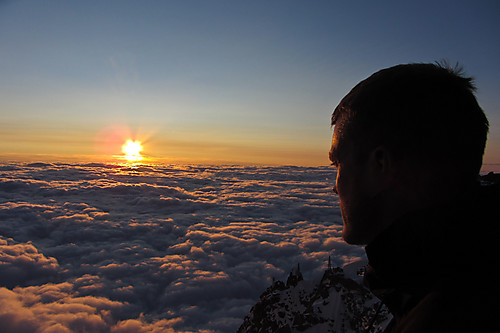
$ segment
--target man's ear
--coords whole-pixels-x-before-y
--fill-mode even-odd
[[[368,160],[367,168],[369,188],[369,192],[373,195],[385,190],[394,185],[396,172],[397,172],[397,164],[393,153],[384,146],[377,146],[370,152]]]

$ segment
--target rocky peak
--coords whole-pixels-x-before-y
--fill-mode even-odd
[[[391,318],[387,310],[370,291],[353,280],[344,276],[342,268],[338,267],[332,268],[330,261],[328,267],[320,280],[314,281],[304,280],[299,266],[290,273],[286,284],[281,281],[277,280],[263,292],[258,302],[252,308],[244,320],[238,331],[239,333],[268,332],[357,332],[381,332]]]

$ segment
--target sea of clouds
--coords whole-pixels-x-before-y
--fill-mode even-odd
[[[235,332],[245,316],[274,278],[284,280],[292,268],[299,263],[305,278],[320,278],[331,255],[334,266],[341,266],[363,256],[363,248],[345,244],[341,238],[342,222],[337,198],[331,191],[336,171],[330,167],[294,167],[141,165],[89,164],[2,163],[0,167],[0,326],[3,332]]]

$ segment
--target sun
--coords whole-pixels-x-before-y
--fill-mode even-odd
[[[140,153],[143,150],[141,142],[128,139],[122,146],[122,151],[124,154],[125,159],[130,162],[136,162],[142,160],[143,158]]]

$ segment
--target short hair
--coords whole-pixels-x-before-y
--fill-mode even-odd
[[[464,76],[460,67],[452,68],[446,64],[438,64],[417,63],[399,65],[381,70],[356,85],[341,101],[334,111],[332,117],[332,125],[339,126],[341,141],[345,138],[356,145],[359,154],[379,145],[385,145],[394,152],[395,156],[402,158],[410,157],[427,159],[435,165],[452,163],[464,176],[476,179],[480,170],[489,126],[488,121],[474,94],[475,88],[472,78]]]

